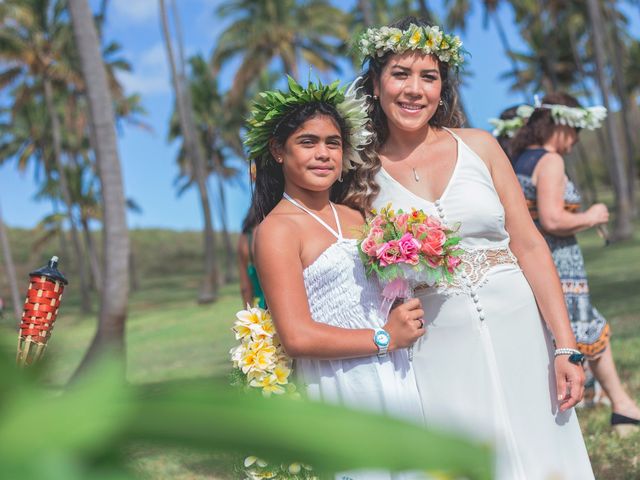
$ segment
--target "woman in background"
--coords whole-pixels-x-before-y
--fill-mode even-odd
[[[511,144],[514,167],[524,193],[532,217],[549,245],[560,279],[573,330],[577,340],[577,348],[586,356],[593,373],[612,403],[611,424],[622,436],[636,430],[640,421],[640,408],[623,388],[616,369],[609,340],[610,328],[606,320],[591,303],[583,255],[574,234],[607,223],[610,214],[603,203],[594,204],[584,212],[580,211],[581,197],[575,185],[566,175],[563,155],[568,154],[579,140],[578,134],[581,128],[593,129],[598,128],[607,112],[601,107],[582,108],[575,98],[565,93],[554,93],[545,96],[537,107],[520,106],[519,113],[529,120],[517,133]]]

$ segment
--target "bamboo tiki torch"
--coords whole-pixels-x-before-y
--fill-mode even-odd
[[[30,273],[30,282],[23,310],[20,326],[17,351],[17,364],[22,367],[29,366],[42,358],[54,324],[56,319],[64,287],[68,282],[62,273],[57,270],[58,256],[53,256],[46,266]]]

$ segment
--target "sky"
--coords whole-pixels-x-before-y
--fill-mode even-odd
[[[203,224],[197,193],[194,188],[178,196],[175,181],[178,171],[176,163],[177,144],[167,141],[168,122],[173,106],[173,97],[158,13],[158,0],[111,0],[104,34],[106,39],[118,41],[122,46],[122,55],[132,63],[135,71],[119,76],[127,92],[141,94],[143,105],[149,114],[144,119],[151,127],[151,131],[131,125],[122,125],[118,139],[126,195],[141,207],[141,212],[127,214],[130,228],[163,228],[179,230],[200,230]],[[483,26],[482,10],[476,1],[466,32],[458,32],[471,55],[464,66],[469,73],[461,90],[473,127],[490,129],[487,119],[498,115],[502,109],[523,101],[522,94],[509,93],[509,82],[500,78],[510,68],[494,28]],[[19,172],[13,160],[0,165],[0,206],[5,223],[11,227],[31,228],[53,211],[50,202],[33,199],[37,189],[34,170]],[[221,0],[178,0],[187,57],[200,52],[207,60],[215,46],[216,39],[227,25],[214,13]],[[249,203],[250,192],[246,177],[225,186],[229,228],[238,231]],[[513,48],[523,50],[524,46],[517,33],[510,10],[502,8],[499,12]],[[224,90],[230,85],[233,73],[232,66],[221,73],[220,82]],[[345,72],[334,77],[347,81],[354,79],[354,72]],[[441,2],[431,2],[442,18],[444,11],[439,6]],[[210,192],[217,191],[216,179],[210,180]],[[89,0],[96,9],[99,0]],[[244,163],[237,161],[237,167],[244,169]],[[219,218],[214,218],[214,225],[220,226]]]

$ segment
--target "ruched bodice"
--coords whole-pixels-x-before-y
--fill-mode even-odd
[[[314,262],[305,269],[303,274],[312,317],[315,321],[344,328],[375,328],[382,327],[385,322],[379,312],[381,297],[380,287],[375,278],[367,279],[365,269],[359,257],[356,239],[343,239],[337,241],[326,249]]]

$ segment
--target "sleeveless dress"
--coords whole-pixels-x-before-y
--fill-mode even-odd
[[[578,343],[578,349],[589,358],[596,358],[605,351],[609,343],[610,331],[609,325],[606,320],[591,303],[587,278],[583,257],[575,235],[565,236],[558,236],[545,232],[540,225],[537,208],[537,189],[532,180],[533,171],[541,158],[548,152],[543,148],[525,150],[516,160],[514,167],[529,207],[530,214],[546,240],[551,251],[561,282],[573,330]],[[576,212],[580,210],[581,204],[581,195],[572,181],[567,180],[564,193],[565,210]]]
[[[392,351],[380,358],[376,355],[350,359],[296,359],[294,366],[299,385],[304,385],[308,396],[312,399],[385,414],[424,426],[421,403],[407,349]],[[335,208],[331,205],[338,230],[337,232],[316,215],[285,194],[286,199],[313,217],[336,237],[336,242],[330,245],[314,262],[304,269],[303,275],[312,319],[317,322],[348,329],[381,329],[386,321],[379,312],[381,300],[381,287],[375,279],[368,279],[358,253],[357,240],[344,238]],[[392,474],[382,471],[359,471],[341,473],[336,478],[342,480],[378,480],[423,478],[413,473]]]
[[[415,291],[425,310],[426,335],[414,345],[413,364],[427,425],[448,428],[491,442],[496,450],[496,478],[503,480],[586,480],[594,478],[574,409],[562,413],[558,412],[551,338],[540,316],[533,293],[509,247],[510,238],[505,228],[505,213],[486,164],[453,132],[449,131],[457,143],[456,165],[442,196],[433,203],[412,193],[381,168],[376,178],[381,189],[373,208],[379,208],[390,202],[397,209],[418,208],[450,225],[460,223],[461,246],[465,251],[462,257],[462,266],[453,283]]]

